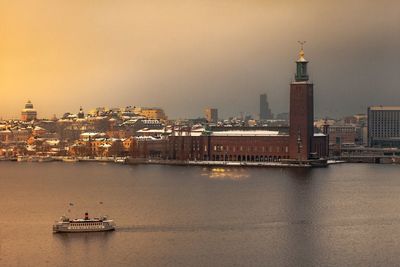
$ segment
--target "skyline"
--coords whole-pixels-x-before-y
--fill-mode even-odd
[[[5,27],[0,28],[0,89],[3,101],[0,107],[0,118],[19,117],[20,110],[29,98],[39,112],[39,117],[50,117],[55,113],[59,116],[66,112],[77,112],[82,105],[86,110],[99,106],[120,107],[131,105],[162,107],[171,118],[194,117],[201,116],[206,106],[217,107],[222,118],[237,115],[241,112],[258,115],[258,98],[261,93],[267,93],[271,108],[275,114],[288,111],[288,85],[293,79],[294,65],[299,49],[298,40],[307,40],[305,55],[310,62],[310,77],[315,85],[315,115],[335,117],[366,112],[368,105],[398,105],[400,97],[398,86],[400,79],[398,75],[400,18],[396,12],[400,7],[395,1],[368,3],[357,1],[323,4],[316,1],[284,1],[279,3],[269,2],[214,2],[208,1],[184,3],[178,1],[142,3],[121,2],[117,4],[105,1],[95,5],[89,2],[54,3],[45,0],[35,4],[15,1],[11,3],[0,3],[0,21]],[[299,21],[297,14],[302,14],[303,18]]]

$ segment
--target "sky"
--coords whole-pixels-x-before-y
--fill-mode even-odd
[[[368,105],[400,105],[400,1],[340,1],[304,1],[300,0],[262,1],[217,1],[153,0],[124,1],[91,0],[39,1],[0,0],[0,118],[16,118],[28,99],[32,100],[40,118],[58,116],[66,112],[78,112],[80,105],[86,110],[96,107],[118,107],[131,106],[162,107],[170,118],[202,117],[204,107],[217,107],[221,117],[238,116],[241,112],[258,116],[260,93],[267,93],[271,109],[275,114],[289,111],[289,85],[293,78],[300,40],[305,40],[305,56],[309,61],[309,73],[314,86],[315,117],[336,117],[366,112]]]

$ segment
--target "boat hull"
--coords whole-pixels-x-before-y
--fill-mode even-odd
[[[63,158],[62,161],[65,162],[72,163],[79,162],[79,159],[73,158]]]
[[[56,229],[58,230],[53,229],[53,233],[77,233],[94,232],[104,232],[115,231],[115,227],[107,229],[88,229],[82,230],[84,229]]]

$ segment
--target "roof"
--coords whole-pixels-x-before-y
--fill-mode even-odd
[[[47,130],[39,126],[35,126],[34,131],[38,131]]]
[[[113,145],[107,144],[101,144],[100,147],[108,148],[112,146]]]
[[[138,136],[133,138],[137,139],[136,140],[140,141],[144,140],[151,141],[158,141],[163,139],[153,137],[151,136]]]
[[[154,119],[145,119],[141,120],[143,123],[148,124],[158,124],[162,123],[158,120]]]
[[[85,137],[86,136],[96,136],[100,135],[104,136],[105,134],[106,133],[92,132],[84,132],[86,133],[81,133],[81,136]]]
[[[169,130],[161,129],[154,129],[145,128],[138,130],[137,133],[161,133],[159,134],[166,133],[171,133],[171,132],[170,128]]]
[[[277,136],[282,135],[278,132],[280,131],[261,130],[252,130],[248,131],[238,130],[233,130],[231,131],[217,131],[211,132],[211,135],[214,136]]]
[[[60,140],[46,140],[46,143],[52,146],[58,145],[60,142]]]
[[[172,134],[172,136],[201,136],[203,133],[203,131],[187,131],[181,130],[183,131],[174,131]]]
[[[369,108],[370,110],[379,111],[398,111],[400,110],[400,106],[370,106]]]

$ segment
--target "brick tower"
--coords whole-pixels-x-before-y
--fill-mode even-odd
[[[291,159],[302,160],[308,160],[310,156],[314,128],[313,127],[314,114],[313,107],[313,84],[309,82],[309,77],[307,71],[307,65],[308,61],[304,58],[303,43],[299,54],[299,58],[296,62],[296,68],[295,81],[291,83],[290,88],[290,128],[289,132],[290,136],[289,141],[289,155]]]

